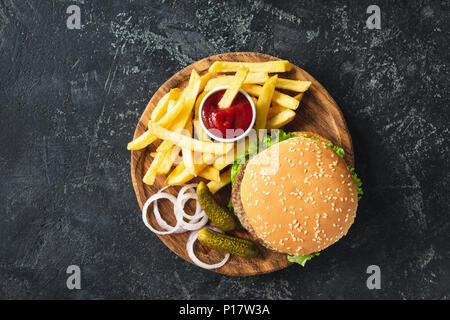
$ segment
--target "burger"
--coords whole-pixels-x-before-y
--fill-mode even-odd
[[[274,141],[269,139],[269,147],[252,156],[247,155],[245,163],[234,164],[232,170],[232,206],[243,227],[251,234],[254,239],[267,248],[288,255],[288,260],[303,265],[321,251],[330,246],[346,235],[355,220],[359,197],[363,194],[360,181],[352,168],[344,161],[344,151],[319,135],[309,132],[302,132],[287,134],[281,132]]]

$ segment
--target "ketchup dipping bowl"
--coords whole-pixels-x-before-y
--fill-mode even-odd
[[[208,136],[215,140],[222,142],[234,142],[243,138],[249,134],[256,120],[256,109],[253,101],[247,92],[241,89],[234,99],[230,107],[223,109],[219,109],[218,105],[228,86],[222,86],[214,89],[207,93],[200,104],[199,111],[199,118],[202,129],[206,132]]]

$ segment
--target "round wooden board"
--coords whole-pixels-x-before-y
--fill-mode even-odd
[[[337,104],[321,84],[305,71],[294,65],[289,73],[280,73],[279,75],[286,78],[311,81],[312,85],[303,97],[294,120],[282,129],[286,131],[308,131],[317,133],[328,139],[334,144],[343,148],[346,154],[345,159],[349,164],[354,164],[352,142],[343,115]],[[206,73],[211,64],[215,61],[261,62],[280,59],[269,55],[252,52],[235,52],[216,55],[197,61],[174,75],[161,86],[153,96],[141,117],[134,133],[134,139],[145,132],[152,110],[160,99],[171,89],[177,87],[182,88],[186,87],[191,72],[193,68],[201,75]],[[267,273],[282,269],[290,265],[285,255],[260,247],[260,255],[256,258],[248,260],[231,255],[229,262],[220,268],[212,271],[233,276],[246,276]],[[164,186],[165,176],[158,176],[153,186],[145,185],[142,180],[152,160],[150,153],[155,151],[157,143],[144,149],[131,152],[131,173],[133,185],[141,210],[146,200]],[[158,236],[168,248],[182,258],[192,263],[186,252],[186,243],[189,233],[166,235]],[[197,242],[196,247],[199,258],[207,263],[215,263],[221,260],[223,255],[213,250],[206,253]],[[172,205],[164,201],[158,206],[162,215],[169,223],[174,224],[173,211]],[[231,189],[229,186],[217,192],[216,197],[219,202],[226,204],[230,196]],[[249,238],[249,233],[241,230],[232,233],[237,236]],[[175,195],[181,187],[171,187],[167,191]],[[185,209],[194,212],[195,203],[188,203]],[[154,215],[150,215],[151,224],[155,225]],[[192,182],[198,182],[202,178],[196,178]]]

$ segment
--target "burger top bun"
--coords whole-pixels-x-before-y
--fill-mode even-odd
[[[302,255],[309,254],[323,250],[337,241],[347,233],[355,218],[358,201],[357,188],[345,161],[341,158],[326,144],[326,140],[317,135],[319,141],[304,137],[298,136],[279,143],[259,153],[249,160],[245,168],[240,188],[240,198],[247,222],[251,225],[251,229],[260,241],[270,248],[291,255]]]

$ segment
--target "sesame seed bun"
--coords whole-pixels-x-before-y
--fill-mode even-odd
[[[336,242],[347,233],[355,218],[358,202],[356,185],[346,163],[327,144],[327,140],[316,134],[305,132],[300,132],[320,139],[318,141],[298,136],[279,143],[257,154],[242,167],[235,180],[232,193],[232,199],[235,212],[244,228],[260,243],[273,250],[292,255],[303,255],[321,251]]]

